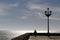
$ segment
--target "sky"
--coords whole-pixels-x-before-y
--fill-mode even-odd
[[[44,11],[48,10],[46,9],[49,8],[50,8],[51,12],[52,10],[52,15],[50,17],[50,23],[49,30],[55,32],[60,32],[60,0],[0,0],[0,30],[10,30],[23,31],[31,31],[36,29],[38,31],[47,31],[47,17],[45,15]]]

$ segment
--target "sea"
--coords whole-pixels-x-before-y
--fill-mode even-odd
[[[22,33],[18,31],[0,31],[0,40],[11,40],[11,39],[16,37],[22,35]]]

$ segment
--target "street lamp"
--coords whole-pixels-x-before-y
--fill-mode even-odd
[[[46,12],[45,10],[45,15],[47,18],[47,24],[48,30],[47,28],[48,32],[47,31],[48,35],[49,37],[49,17],[50,17],[52,13],[53,12],[48,9],[50,8],[47,8]]]

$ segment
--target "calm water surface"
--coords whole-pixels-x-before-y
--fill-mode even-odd
[[[22,34],[23,33],[12,31],[0,31],[0,40],[11,40],[13,38],[18,36]]]

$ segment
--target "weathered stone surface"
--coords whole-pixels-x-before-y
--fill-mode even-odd
[[[27,33],[25,34],[24,34],[12,39],[13,40],[55,40],[53,39],[58,40],[60,40],[60,33],[49,33],[49,37],[47,33],[36,33],[36,37],[34,33]]]

